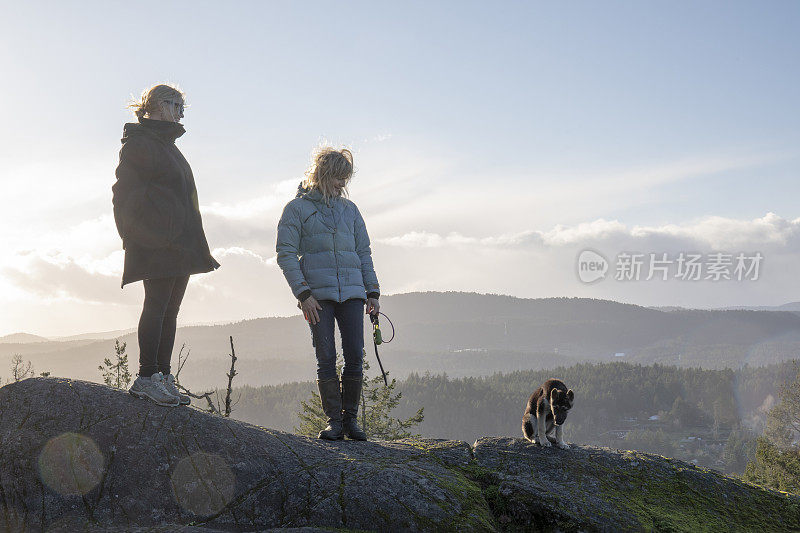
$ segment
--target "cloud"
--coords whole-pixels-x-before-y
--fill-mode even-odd
[[[228,204],[218,202],[202,206],[201,211],[204,216],[214,216],[226,219],[239,220],[261,219],[266,216],[271,216],[276,212],[280,212],[287,201],[294,197],[299,180],[294,179],[280,181],[272,186],[269,192],[237,202]]]
[[[743,153],[741,154],[715,154],[685,157],[653,165],[644,166],[640,165],[628,168],[608,169],[598,172],[592,172],[586,180],[580,180],[577,185],[595,185],[601,191],[606,190],[612,193],[641,189],[648,189],[685,180],[744,168],[748,168],[772,162],[785,156],[774,153]]]
[[[512,234],[489,237],[470,237],[457,232],[452,232],[446,235],[423,231],[413,231],[402,235],[377,239],[376,242],[391,246],[397,246],[409,248],[437,248],[445,246],[478,247],[513,246],[532,241],[541,242],[541,232],[529,231]]]
[[[90,265],[82,264],[71,257],[60,254],[41,254],[34,252],[18,254],[14,266],[8,266],[2,269],[3,276],[19,288],[41,297],[46,301],[67,299],[90,304],[118,304],[131,305],[134,300],[125,292],[120,290],[120,276],[107,272],[117,270],[116,264],[122,258],[117,254],[99,260]]]
[[[634,225],[629,229],[620,221],[600,219],[572,226],[558,225],[549,230],[529,230],[516,233],[485,237],[469,237],[455,231],[445,235],[424,231],[414,231],[395,236],[376,239],[379,244],[408,248],[471,247],[512,247],[525,246],[538,248],[581,245],[599,245],[620,243],[645,245],[658,241],[670,241],[672,246],[683,245],[691,249],[699,246],[713,250],[740,247],[800,250],[800,218],[789,220],[770,212],[762,217],[750,220],[741,220],[709,215],[681,225],[642,226]]]
[[[384,294],[421,290],[459,290],[510,294],[522,297],[579,296],[610,299],[646,305],[677,305],[707,307],[744,304],[785,304],[787,287],[795,283],[794,267],[800,259],[800,219],[786,219],[769,212],[763,217],[747,220],[710,216],[679,224],[629,227],[616,220],[598,219],[583,223],[486,236],[418,231],[373,240],[373,257]],[[62,254],[31,251],[15,255],[14,264],[1,270],[5,281],[33,296],[52,309],[67,309],[103,320],[93,309],[108,305],[108,315],[117,317],[112,325],[86,324],[84,330],[128,327],[136,322],[142,298],[140,283],[120,291],[118,274],[122,257],[118,251],[90,261]],[[180,314],[183,323],[224,321],[271,315],[288,315],[296,313],[295,301],[275,260],[274,252],[261,253],[245,246],[215,247],[212,252],[222,265],[218,271],[193,276]],[[580,283],[575,274],[576,256],[583,248],[597,249],[611,261],[620,251],[659,252],[722,250],[730,253],[760,251],[765,255],[761,278],[755,282],[714,282],[646,281],[624,283],[609,278],[591,286]],[[129,310],[123,313],[114,311],[122,306]],[[72,302],[68,309],[63,302]]]
[[[528,167],[495,165],[474,166],[474,160],[399,151],[383,153],[378,147],[363,158],[351,189],[367,221],[371,235],[377,238],[390,238],[399,235],[424,232],[448,235],[454,232],[466,235],[499,235],[567,223],[574,225],[589,220],[608,219],[608,214],[651,205],[660,206],[670,201],[674,191],[665,192],[666,185],[698,183],[710,176],[756,167],[783,157],[779,154],[714,154],[639,165],[584,169],[571,165],[560,168],[546,168],[533,161]]]
[[[184,320],[194,322],[208,322],[226,320],[235,320],[274,315],[289,315],[297,313],[296,302],[276,262],[276,256],[264,256],[243,247],[215,248],[212,253],[222,266],[216,271],[192,276],[184,305],[181,312]]]
[[[386,243],[436,246],[437,239],[464,244],[472,242],[466,235],[484,233],[484,244],[513,245],[517,242],[572,242],[590,231],[598,236],[626,231],[620,222],[603,218],[603,213],[653,202],[655,189],[663,185],[754,165],[774,159],[775,155],[716,155],[686,158],[653,165],[589,171],[573,170],[569,172],[533,167],[524,170],[500,167],[490,172],[484,169],[462,169],[457,161],[441,155],[423,154],[395,143],[381,143],[368,150],[356,150],[356,172],[349,191],[366,218],[372,239],[388,239]],[[285,204],[294,197],[299,177],[278,182],[234,202],[214,202],[201,207],[207,236],[212,246],[248,248],[262,255],[273,252],[277,222]],[[510,228],[530,228],[554,225],[553,230],[539,231],[528,229],[514,232]],[[577,221],[573,226],[560,227],[564,221]],[[588,217],[597,217],[591,222],[580,222]]]
[[[602,297],[647,304],[720,305],[784,303],[786,287],[796,282],[790,274],[800,258],[800,219],[786,219],[771,212],[751,220],[708,215],[673,224],[633,225],[607,215],[609,211],[658,201],[658,186],[760,163],[769,157],[715,157],[693,158],[647,167],[602,170],[597,172],[500,169],[463,169],[459,162],[441,154],[429,155],[404,148],[395,142],[379,142],[356,154],[358,170],[350,190],[364,215],[372,238],[375,263],[384,294],[418,290],[460,290],[503,293],[529,297],[568,295]],[[60,218],[33,226],[6,224],[7,247],[0,251],[0,294],[7,309],[15,302],[32,323],[76,324],[31,309],[72,309],[72,313],[102,320],[105,315],[95,311],[108,304],[108,316],[116,317],[113,325],[87,324],[81,330],[127,328],[135,322],[141,302],[141,286],[119,289],[124,254],[106,198],[95,207],[100,214],[65,224]],[[182,321],[205,322],[295,313],[294,300],[275,261],[275,231],[283,206],[294,197],[299,177],[237,194],[238,199],[201,206],[205,228],[214,255],[223,265],[218,271],[193,277],[181,314]],[[581,248],[595,248],[610,258],[622,251],[656,252],[691,251],[760,251],[765,254],[765,278],[754,285],[722,286],[619,284],[605,282],[588,287],[575,281],[574,260]],[[23,319],[6,312],[3,319],[19,325]]]
[[[210,246],[229,249],[236,248],[249,249],[260,255],[274,254],[277,224],[285,204],[295,196],[299,179],[283,180],[274,185],[266,192],[238,202],[228,203],[216,203],[201,206],[205,232]]]
[[[268,258],[263,257],[257,253],[242,247],[231,247],[229,248],[216,248],[212,250],[212,255],[219,260],[228,257],[234,256],[239,256],[251,258],[266,266],[277,266],[276,255],[274,255]]]
[[[797,250],[800,237],[800,218],[792,219],[785,219],[769,211],[765,216],[750,220],[740,220],[716,216],[708,216],[683,225],[670,224],[658,227],[634,226],[631,231],[632,236],[641,238],[659,234],[680,239],[694,240],[712,248],[721,248],[751,246],[776,248],[785,247]]]
[[[645,305],[676,305],[702,307],[734,305],[777,305],[790,301],[785,289],[796,284],[796,265],[800,260],[800,218],[787,219],[771,213],[752,219],[736,219],[714,216],[701,217],[681,224],[627,226],[619,221],[602,219],[571,225],[558,225],[548,228],[485,236],[460,233],[410,232],[374,240],[373,255],[383,292],[403,292],[411,290],[459,290],[500,293],[526,297],[571,296],[602,298]],[[701,254],[708,263],[710,254],[720,252],[751,257],[760,252],[763,257],[758,280],[703,281],[693,282],[676,279],[646,281],[649,254],[667,254],[668,260],[674,261],[680,252]],[[645,258],[642,278],[627,282],[613,279],[613,275],[597,284],[583,284],[576,275],[577,257],[583,249],[597,250],[613,264],[621,253],[642,253]],[[678,266],[672,263],[672,275]]]

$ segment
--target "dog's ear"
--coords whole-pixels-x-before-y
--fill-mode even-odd
[[[566,394],[569,401],[571,404],[574,400],[574,393],[572,389],[569,389]]]

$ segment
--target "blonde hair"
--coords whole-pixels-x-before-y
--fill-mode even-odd
[[[177,85],[171,84],[157,84],[143,91],[140,100],[134,98],[126,107],[132,109],[137,118],[141,118],[154,112],[159,110],[160,103],[165,100],[176,100],[185,101],[185,94]]]
[[[333,185],[333,180],[344,179],[349,182],[354,171],[352,151],[344,148],[338,150],[331,147],[323,147],[316,150],[312,158],[312,164],[306,172],[306,178],[303,185],[308,189],[317,188],[322,194],[325,202],[339,194]],[[341,191],[342,196],[347,196],[346,186]]]

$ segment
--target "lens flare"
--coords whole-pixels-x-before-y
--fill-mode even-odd
[[[38,462],[39,475],[43,483],[53,490],[63,495],[79,495],[88,493],[98,484],[102,477],[104,469],[104,458],[97,445],[90,437],[76,433],[67,432],[53,438],[46,443],[39,455]]]
[[[180,506],[186,510],[200,516],[207,516],[215,514],[222,510],[233,498],[235,491],[235,477],[223,458],[217,455],[203,452],[199,452],[186,457],[179,462],[171,477],[173,491],[176,499]]]

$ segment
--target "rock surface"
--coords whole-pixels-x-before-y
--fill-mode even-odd
[[[671,531],[800,530],[800,498],[760,488],[677,461],[654,455],[580,446],[565,450],[539,448],[519,438],[481,438],[471,447],[464,442],[425,439],[390,442],[327,442],[271,430],[208,414],[192,408],[163,408],[99,384],[56,378],[35,378],[0,387],[0,531],[181,531],[188,533],[228,531],[263,531],[275,528],[317,528],[298,531],[359,530],[406,531],[490,531],[667,530]]]

